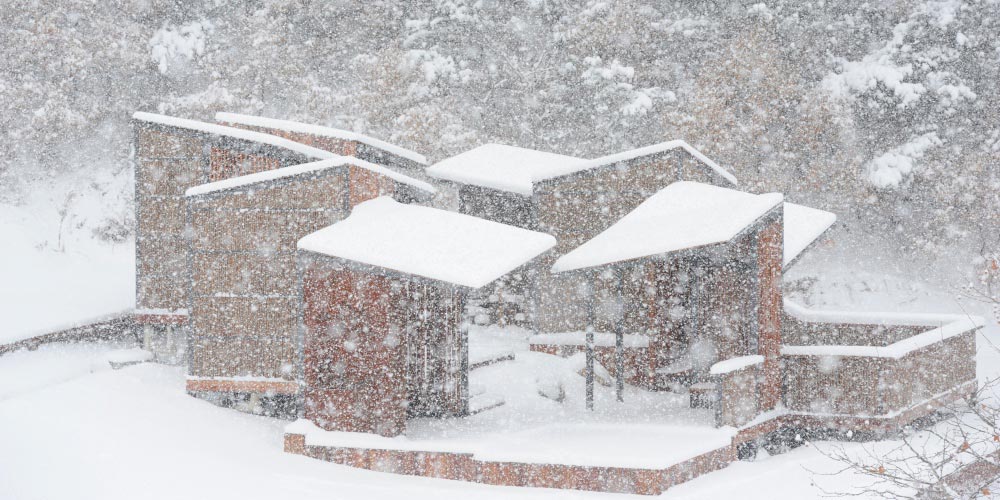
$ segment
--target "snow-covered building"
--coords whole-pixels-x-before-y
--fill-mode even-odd
[[[590,160],[496,144],[485,145],[434,164],[426,170],[431,176],[458,185],[460,212],[554,235],[559,243],[551,258],[552,262],[561,255],[581,245],[616,222],[653,194],[677,181],[686,180],[733,188],[738,182],[733,175],[683,141],[668,142]],[[580,301],[565,295],[585,285],[576,276],[544,273],[538,279],[538,306],[532,321],[541,332],[551,333],[583,329],[587,317]]]
[[[434,186],[394,169],[352,156],[346,156],[267,133],[146,113],[136,113],[137,287],[138,319],[158,356],[171,357],[186,349],[189,392],[203,394],[298,395],[296,340],[300,303],[295,271],[295,246],[298,238],[346,217],[353,205],[385,194],[404,201],[427,201],[435,195]],[[330,142],[335,129],[322,129],[323,135],[312,136],[300,131],[295,137],[339,151],[392,160],[396,164],[416,163],[412,153],[386,145],[387,151],[377,155],[368,143],[383,145],[376,140],[344,133]],[[222,117],[238,126],[246,122],[260,129],[259,123],[241,115]],[[283,122],[261,121],[266,125],[283,126]]]
[[[295,270],[296,243],[300,237],[345,218],[353,206],[378,196],[391,195],[406,201],[431,199],[435,189],[427,183],[351,156],[333,158],[236,177],[188,188],[186,192],[188,207],[190,278],[190,311],[188,392],[256,392],[293,395],[298,394],[296,333],[300,308],[300,294]]]
[[[846,431],[874,435],[898,429],[975,389],[974,335],[983,320],[968,316],[814,312],[782,297],[782,273],[835,224],[835,214],[785,201],[781,194],[740,192],[735,176],[683,141],[673,141],[590,160],[502,145],[483,146],[431,165],[419,154],[355,132],[224,112],[215,117],[226,126],[137,112],[135,122],[137,229],[137,324],[161,360],[178,345],[186,347],[187,391],[216,400],[276,401],[302,418],[286,430],[286,450],[359,467],[498,484],[654,493],[718,468],[791,431]],[[608,451],[612,441],[647,451]]]
[[[684,181],[671,184],[653,195],[606,230],[557,259],[551,270],[579,276],[592,285],[583,303],[588,325],[599,332],[628,333],[642,335],[649,347],[641,365],[625,367],[621,360],[613,371],[629,369],[628,379],[655,389],[679,388],[690,393],[701,387],[717,392],[713,379],[720,379],[734,359],[754,360],[739,365],[750,387],[738,392],[717,390],[720,400],[719,425],[741,425],[776,406],[780,398],[780,320],[782,248],[782,197],[779,193],[758,195],[695,182]],[[532,344],[552,344],[544,338]]]
[[[296,165],[334,156],[332,153],[271,135],[192,120],[140,112],[133,116],[136,217],[136,320],[142,327],[147,345],[155,346],[160,358],[172,358],[184,350],[186,328],[190,303],[190,285],[186,189],[194,186],[242,175]]]
[[[459,417],[469,414],[467,302],[470,295],[530,262],[556,244],[552,236],[461,214],[417,205],[404,205],[384,196],[356,206],[348,218],[298,240],[300,272],[303,292],[304,416],[324,429],[397,435],[403,432],[408,417]]]

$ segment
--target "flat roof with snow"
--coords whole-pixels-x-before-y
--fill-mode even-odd
[[[782,194],[775,193],[758,195],[691,181],[682,181],[671,184],[651,197],[609,228],[557,260],[552,269],[556,272],[563,272],[720,243],[727,242],[783,201]]]
[[[621,163],[645,156],[649,156],[676,149],[682,149],[723,178],[734,185],[738,184],[736,177],[695,148],[682,140],[672,140],[656,144],[580,162],[575,167],[575,171],[583,171]]]
[[[214,134],[284,148],[315,159],[325,159],[337,156],[333,153],[273,135],[210,123],[158,114],[142,112],[133,113],[133,119],[145,122],[197,131],[205,133]]]
[[[526,196],[532,196],[536,183],[584,171],[625,162],[636,158],[658,154],[672,149],[682,149],[732,184],[737,185],[737,179],[722,167],[682,140],[674,140],[589,160],[575,157],[499,144],[487,144],[444,160],[428,168],[427,173],[436,178],[510,192]]]
[[[357,205],[349,216],[342,221],[303,237],[297,244],[300,249],[473,288],[479,288],[501,277],[556,245],[556,240],[550,235],[506,225],[467,215],[428,207],[398,203],[389,197],[381,197]]]
[[[576,171],[576,167],[583,159],[575,157],[499,144],[486,144],[439,162],[425,170],[430,176],[446,180],[511,192],[527,196],[532,195],[535,182]]]
[[[192,187],[185,191],[185,196],[192,197],[243,187],[259,183],[272,181],[321,171],[332,168],[350,165],[365,169],[430,193],[437,192],[434,187],[425,182],[394,171],[383,166],[353,157],[347,156],[336,156],[328,159],[270,170],[229,178]]]
[[[240,124],[250,126],[276,129],[291,132],[304,133],[362,143],[426,166],[427,162],[426,157],[418,153],[373,137],[350,131],[323,126],[292,121],[241,114],[224,112],[220,112],[215,115],[216,121]]]
[[[783,246],[783,265],[787,265],[796,258],[828,229],[833,225],[838,217],[833,213],[805,206],[791,203],[784,203],[783,208],[784,225]]]

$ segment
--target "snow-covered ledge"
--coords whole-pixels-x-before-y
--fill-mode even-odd
[[[949,314],[871,312],[816,310],[807,308],[788,299],[784,299],[783,303],[784,311],[794,318],[804,322],[813,323],[830,323],[872,325],[927,326],[940,326],[960,320],[965,319],[976,321],[982,326],[983,318],[976,316]]]
[[[532,335],[528,340],[530,345],[559,346],[586,346],[586,332],[582,331],[573,331],[569,332],[547,333]],[[628,348],[649,348],[649,337],[645,335],[635,334],[625,334],[623,337],[623,347]],[[615,347],[616,343],[616,337],[614,333],[604,332],[595,332],[594,337],[594,347]]]
[[[727,359],[713,364],[709,370],[712,382],[717,392],[716,413],[715,417],[717,426],[726,426],[739,427],[755,419],[760,413],[760,398],[762,379],[759,375],[760,366],[764,363],[765,359],[763,355],[747,355]]]
[[[750,355],[732,358],[715,363],[710,368],[710,375],[723,375],[741,370],[753,366],[763,364],[765,358],[761,355]]]

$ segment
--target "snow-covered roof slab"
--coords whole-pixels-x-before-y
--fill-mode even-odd
[[[427,172],[430,176],[459,183],[475,185],[529,196],[533,194],[536,183],[566,175],[615,164],[680,148],[684,150],[733,185],[737,185],[737,178],[699,151],[682,140],[674,140],[589,160],[575,157],[499,144],[487,144],[441,161],[428,168]]]
[[[194,186],[185,191],[185,196],[192,197],[246,186],[320,171],[328,169],[350,165],[365,169],[430,193],[435,193],[436,189],[431,185],[425,182],[394,171],[383,166],[353,157],[347,156],[336,156],[324,160],[259,172]]]
[[[338,156],[330,152],[269,134],[252,131],[194,120],[143,112],[137,112],[133,114],[133,119],[141,121],[213,134],[280,147],[317,159],[325,159]]]
[[[535,182],[574,172],[583,159],[575,157],[499,144],[487,144],[438,162],[426,170],[427,174],[435,178],[511,192],[527,196],[532,195]]]
[[[833,213],[801,205],[786,202],[783,206],[784,227],[783,242],[783,265],[787,265],[794,260],[811,244],[833,225],[838,217]]]
[[[363,143],[397,156],[408,159],[423,165],[427,164],[426,157],[418,153],[370,136],[354,132],[329,127],[286,120],[277,119],[241,114],[224,112],[220,112],[215,115],[216,121],[258,127],[276,129],[291,132],[303,133]]]
[[[736,177],[701,152],[682,140],[673,140],[665,142],[584,161],[575,166],[577,171],[586,170],[628,161],[640,157],[652,155],[679,148],[684,150],[703,164],[734,185],[739,185]]]
[[[468,287],[479,288],[501,277],[556,245],[556,240],[550,235],[506,225],[467,215],[428,207],[399,203],[389,197],[381,197],[356,205],[351,214],[343,220],[299,239],[298,249],[340,258]]]
[[[720,243],[727,242],[783,201],[783,195],[776,193],[758,195],[696,182],[682,181],[673,183],[652,196],[616,223],[590,240],[558,259],[552,268],[554,272],[563,272]]]

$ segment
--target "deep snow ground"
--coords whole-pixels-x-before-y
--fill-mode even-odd
[[[131,239],[117,243],[99,241],[92,232],[108,220],[109,215],[125,213],[123,197],[131,196],[128,175],[123,174],[116,176],[106,172],[81,174],[53,180],[42,189],[32,190],[21,205],[0,204],[0,340],[0,344],[7,343],[69,327],[87,320],[134,308],[134,244]],[[119,224],[127,224],[126,216],[121,214]],[[59,212],[65,208],[65,218]]]
[[[498,487],[401,476],[354,469],[282,453],[282,431],[287,422],[218,408],[184,394],[182,368],[149,364],[112,371],[106,362],[107,353],[121,345],[47,345],[34,352],[17,352],[0,357],[0,500],[64,498],[95,499],[152,499],[394,498],[583,498],[609,495],[570,491]],[[99,243],[89,235],[97,217],[121,203],[84,195],[74,201],[74,212],[63,224],[61,249],[58,208],[66,200],[67,186],[56,184],[19,207],[0,204],[0,344],[21,339],[96,316],[132,307],[134,284],[133,243]],[[822,277],[813,287],[788,294],[809,306],[824,309],[841,309],[981,313],[981,306],[960,302],[944,287],[915,279],[904,268],[884,269],[884,262],[865,267],[862,258],[827,260],[825,251],[806,256],[785,278]],[[663,496],[673,499],[799,499],[820,497],[823,493],[814,482],[833,492],[858,483],[859,477],[822,475],[840,467],[817,450],[840,444],[818,443],[775,456],[735,464],[669,490]],[[1000,375],[1000,328],[992,322],[979,342],[979,375],[982,380]],[[893,443],[848,444],[845,449],[886,448]],[[854,255],[844,249],[832,249],[832,253]]]
[[[183,368],[151,364],[140,365],[114,371],[104,362],[109,351],[121,346],[102,344],[74,345],[55,344],[0,357],[0,499],[78,498],[95,500],[201,498],[250,500],[280,498],[398,498],[402,493],[413,498],[596,498],[610,495],[571,491],[499,487],[393,475],[355,469],[282,453],[282,434],[286,421],[238,413],[187,396],[183,389]],[[859,454],[864,448],[888,449],[893,442],[871,443],[813,443],[774,457],[762,454],[754,462],[739,462],[665,492],[665,499],[794,499],[819,498],[826,491],[841,491],[864,480],[850,475],[825,476],[841,467],[819,451],[838,445]],[[1000,371],[1000,354],[980,342],[980,374],[994,376]],[[993,343],[1000,341],[1000,329],[992,322],[987,333]]]
[[[195,498],[229,499],[398,498],[402,493],[412,498],[563,498],[612,497],[606,494],[526,488],[499,487],[365,471],[282,453],[282,438],[285,421],[239,413],[192,398],[183,393],[183,369],[150,363],[111,371],[102,358],[116,346],[100,345],[50,345],[33,352],[23,351],[0,357],[0,447],[0,499],[24,500],[62,498],[113,500]],[[802,499],[822,496],[815,483],[831,491],[859,481],[850,475],[822,476],[840,467],[810,444],[784,454],[735,464],[669,490],[663,497],[674,499]],[[891,443],[864,445],[850,443],[842,446],[859,451],[861,446],[889,447]],[[818,443],[823,449],[840,444]]]
[[[0,386],[0,498],[20,500],[66,498],[110,500],[143,498],[160,499],[187,498],[237,499],[311,498],[398,498],[402,493],[412,498],[566,498],[609,496],[575,491],[499,487],[369,472],[282,453],[283,421],[237,413],[187,396],[183,390],[183,372],[180,368],[149,364],[113,371],[97,362],[109,346],[75,346],[51,345],[34,352],[19,352],[0,358],[0,380],[33,378],[54,368],[63,373],[31,386],[10,383]],[[787,454],[751,463],[740,463],[668,492],[668,498],[810,498],[819,492],[811,486],[811,473],[802,467],[823,471],[836,466],[813,449],[801,448]]]
[[[77,366],[77,377],[30,390],[0,393],[0,498],[20,500],[62,498],[113,500],[143,498],[162,499],[185,498],[240,499],[399,498],[402,493],[411,498],[527,498],[580,497],[582,493],[495,487],[378,473],[348,468],[281,452],[284,421],[248,415],[210,405],[183,393],[183,369],[153,364],[134,366],[118,371],[102,369],[93,372],[86,362]],[[0,380],[17,376],[27,363],[34,366],[63,364],[76,358],[81,353],[53,345],[37,352],[24,352],[0,358]]]

